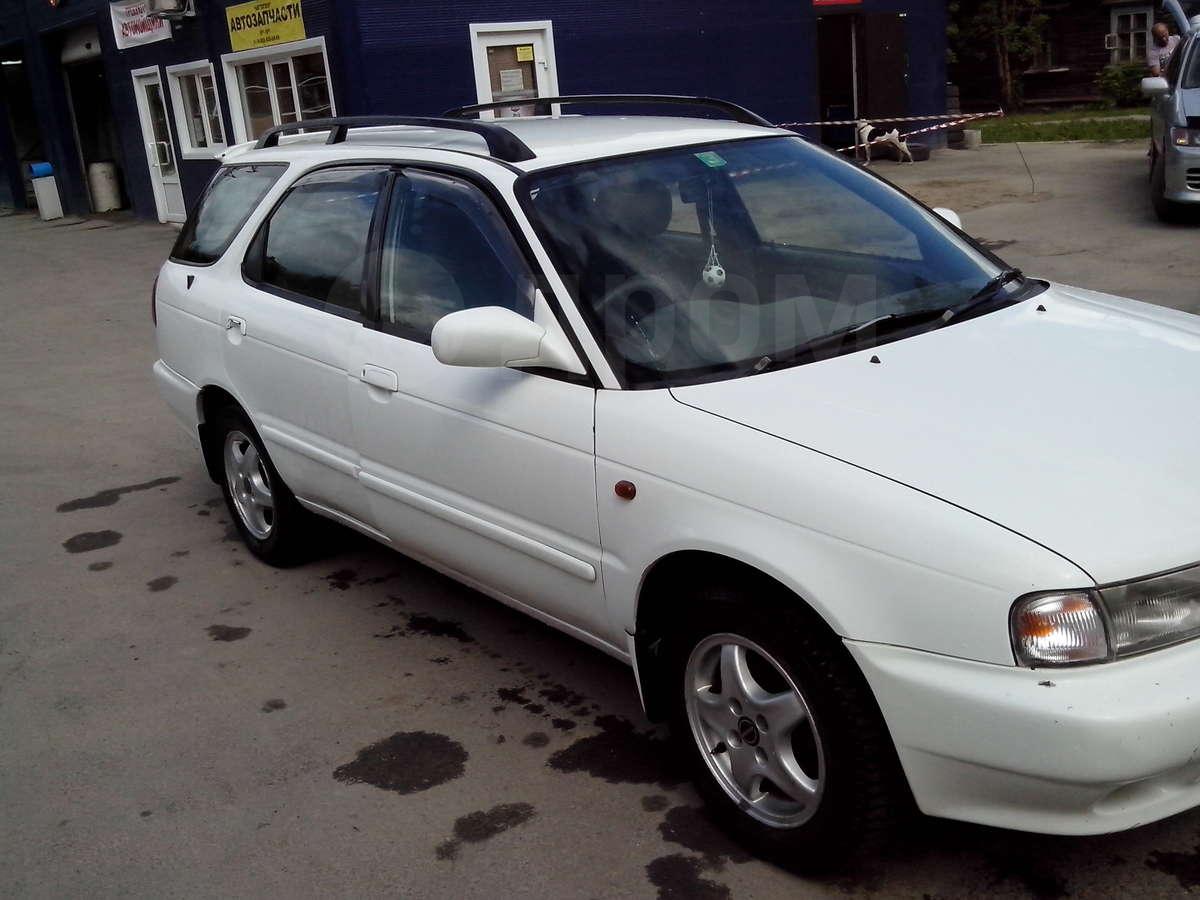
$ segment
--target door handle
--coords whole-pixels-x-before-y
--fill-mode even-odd
[[[226,326],[225,324],[226,331],[237,328],[241,335],[245,336],[247,332],[245,320],[232,315],[227,318]]]
[[[399,379],[397,373],[391,370],[370,364],[364,364],[362,371],[362,381],[370,386],[391,392],[399,392]]]

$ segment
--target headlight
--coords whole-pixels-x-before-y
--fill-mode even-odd
[[[1020,598],[1013,606],[1010,619],[1013,648],[1018,664],[1029,666],[1061,665],[1107,660],[1110,655],[1104,620],[1097,600],[1091,592],[1037,593]]]
[[[1103,661],[1173,644],[1200,636],[1200,567],[1193,567],[1145,579],[1088,591],[1042,592],[1017,599],[1010,613],[1010,629],[1014,653],[1019,666],[1054,666]]]
[[[1172,127],[1170,130],[1170,141],[1177,146],[1185,146],[1200,147],[1200,129],[1179,127]]]
[[[1109,614],[1115,653],[1119,656],[1180,642],[1200,635],[1200,568],[1191,568],[1143,580],[1101,589],[1100,594]]]

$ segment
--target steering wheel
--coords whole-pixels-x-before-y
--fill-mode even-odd
[[[656,362],[659,358],[650,335],[643,329],[641,321],[648,315],[670,304],[671,289],[663,278],[655,276],[638,276],[622,283],[605,294],[593,307],[609,339],[627,359],[636,362]],[[638,294],[648,295],[650,299],[648,304],[630,302]],[[609,326],[619,321],[620,327],[614,328]],[[618,302],[623,303],[623,308],[617,309]]]

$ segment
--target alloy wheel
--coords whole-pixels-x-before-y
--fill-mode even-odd
[[[712,776],[742,811],[762,823],[777,828],[795,828],[807,822],[817,811],[825,787],[825,763],[822,743],[811,710],[801,690],[783,667],[770,653],[749,639],[724,632],[704,638],[691,653],[685,671],[685,707],[692,735]]]
[[[242,523],[256,539],[265,540],[270,536],[275,520],[275,503],[272,493],[270,479],[263,460],[255,444],[242,431],[232,430],[226,434],[223,454],[226,479],[235,509]]]

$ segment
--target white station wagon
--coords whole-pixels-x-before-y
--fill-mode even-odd
[[[1195,473],[1200,427],[1185,415],[1200,399],[1200,318],[1123,299],[1037,280],[1008,267],[949,222],[869,173],[727,102],[690,99],[729,118],[561,114],[561,106],[615,98],[539,100],[535,117],[490,119],[490,107],[457,109],[440,118],[338,119],[286,125],[228,153],[156,280],[157,380],[169,405],[197,442],[250,550],[273,565],[303,560],[317,515],[347,525],[631,664],[649,717],[669,720],[700,790],[722,821],[761,853],[825,862],[862,852],[912,800],[926,814],[1038,832],[1082,835],[1130,828],[1200,804],[1200,482]]]

